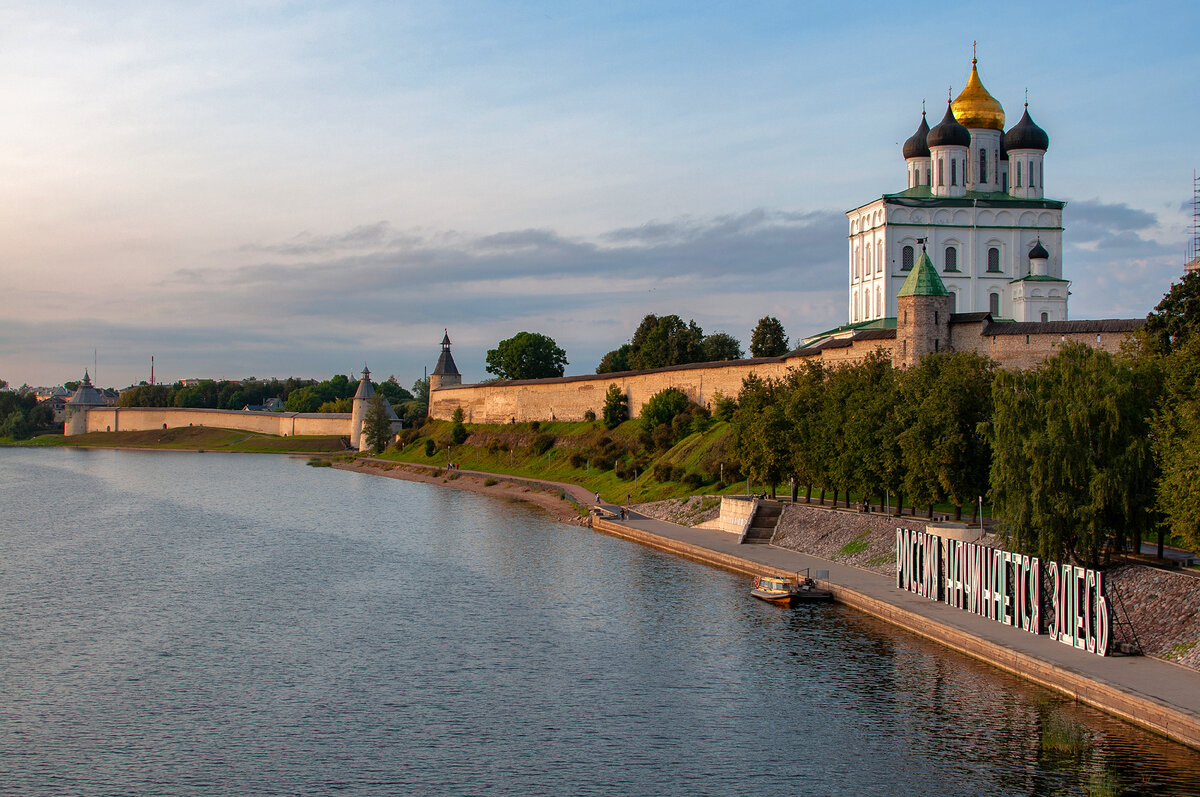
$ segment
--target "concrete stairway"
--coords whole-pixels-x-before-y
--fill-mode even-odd
[[[776,530],[782,511],[782,505],[778,503],[760,501],[752,521],[741,539],[741,544],[766,544],[770,542]]]

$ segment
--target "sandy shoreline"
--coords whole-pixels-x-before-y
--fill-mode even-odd
[[[587,518],[581,517],[579,507],[574,503],[561,497],[560,488],[545,482],[543,487],[530,486],[537,484],[536,480],[522,479],[511,481],[500,475],[484,475],[469,471],[449,471],[443,468],[434,469],[411,464],[377,460],[357,459],[351,462],[334,462],[331,467],[367,474],[436,485],[474,492],[508,500],[518,500],[533,504],[547,511],[558,521],[575,525],[586,525]]]

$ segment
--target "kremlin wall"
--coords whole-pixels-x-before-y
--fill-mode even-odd
[[[429,417],[448,421],[456,408],[463,408],[465,422],[496,424],[533,421],[582,421],[589,410],[601,417],[608,385],[615,384],[627,396],[631,417],[637,417],[642,406],[655,394],[671,386],[680,389],[696,404],[710,408],[716,393],[736,398],[747,375],[777,380],[814,359],[830,367],[859,361],[878,349],[898,362],[898,341],[907,351],[934,350],[932,345],[920,343],[912,329],[844,329],[783,356],[674,366],[645,371],[462,385],[451,381],[434,388],[436,376],[431,374]],[[1065,342],[1079,342],[1116,353],[1126,335],[1144,323],[1141,319],[1121,320],[1041,322],[994,322],[985,314],[948,315],[947,331],[950,351],[973,351],[996,360],[1002,367],[1029,368],[1052,356]]]

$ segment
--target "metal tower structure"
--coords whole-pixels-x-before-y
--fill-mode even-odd
[[[1192,213],[1193,219],[1192,234],[1187,246],[1185,257],[1185,267],[1187,272],[1200,272],[1200,176],[1194,169],[1193,182],[1193,189],[1194,193]]]

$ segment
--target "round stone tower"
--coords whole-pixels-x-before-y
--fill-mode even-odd
[[[370,380],[370,371],[365,364],[361,379],[352,403],[351,432],[351,446],[357,450],[362,450],[362,428],[366,414],[368,401],[375,392]]]
[[[914,365],[926,354],[950,350],[949,322],[950,310],[950,298],[949,293],[923,247],[921,254],[897,295],[897,318],[896,335],[897,345],[894,355],[894,363],[902,367]]]
[[[64,435],[68,436],[87,433],[87,423],[88,410],[106,405],[104,400],[91,384],[89,373],[85,369],[85,375],[82,382],[66,403],[64,426]]]

